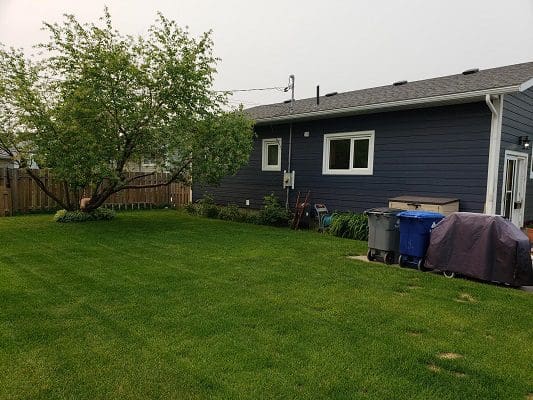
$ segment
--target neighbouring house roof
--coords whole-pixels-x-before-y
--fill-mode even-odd
[[[422,106],[428,103],[439,103],[460,102],[480,100],[486,95],[495,95],[526,90],[533,85],[533,62],[525,63],[483,70],[468,74],[459,74],[411,82],[400,85],[390,85],[341,93],[330,96],[320,96],[320,102],[317,106],[316,97],[298,100],[294,101],[294,107],[292,111],[289,103],[279,103],[254,107],[246,110],[251,117],[255,119],[257,123],[283,121],[297,119],[309,119],[362,112],[369,112],[374,109],[413,108]]]

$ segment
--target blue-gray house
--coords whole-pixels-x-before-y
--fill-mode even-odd
[[[533,171],[529,141],[533,139],[533,62],[483,70],[469,70],[461,74],[413,82],[400,82],[387,86],[335,94],[252,108],[247,110],[255,120],[256,139],[249,163],[234,176],[225,178],[218,187],[194,187],[194,199],[209,192],[219,204],[233,203],[254,208],[260,207],[264,196],[273,192],[285,203],[287,194],[293,207],[297,193],[311,191],[312,202],[325,203],[330,210],[351,210],[359,212],[371,207],[386,206],[389,198],[406,195],[459,198],[461,211],[477,212],[504,215],[520,227],[533,217]],[[294,171],[294,188],[284,189],[284,171]]]

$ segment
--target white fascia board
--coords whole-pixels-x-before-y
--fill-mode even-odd
[[[511,86],[498,88],[445,95],[405,100],[350,107],[341,108],[329,110],[312,111],[304,113],[300,113],[291,115],[286,115],[268,118],[256,119],[256,124],[259,125],[264,123],[281,122],[313,118],[328,117],[369,112],[376,110],[383,109],[406,108],[435,103],[449,103],[473,100],[483,101],[486,95],[500,95],[519,91],[521,86]]]
[[[520,85],[519,90],[521,92],[523,92],[527,90],[532,87],[533,87],[533,78],[529,80]]]

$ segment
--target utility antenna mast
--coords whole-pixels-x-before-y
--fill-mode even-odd
[[[286,203],[285,205],[287,210],[289,209],[290,187],[294,187],[294,174],[291,170],[291,164],[292,142],[292,120],[289,124],[289,135],[288,158],[288,168],[284,174],[287,177],[283,180],[287,182],[286,189]],[[294,110],[294,103],[295,77],[292,73],[289,77],[289,82],[288,87],[291,91],[290,113],[293,114]]]
[[[294,87],[295,80],[295,76],[291,74],[289,77],[289,84],[288,86],[291,90],[291,113],[293,112],[294,108],[294,95],[295,85]]]

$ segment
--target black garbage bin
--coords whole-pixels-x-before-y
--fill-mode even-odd
[[[398,214],[404,210],[384,207],[366,210],[365,213],[368,217],[369,234],[368,243],[368,250],[367,257],[371,262],[377,258],[382,260],[387,264],[394,264],[399,254],[399,243],[400,243]]]

